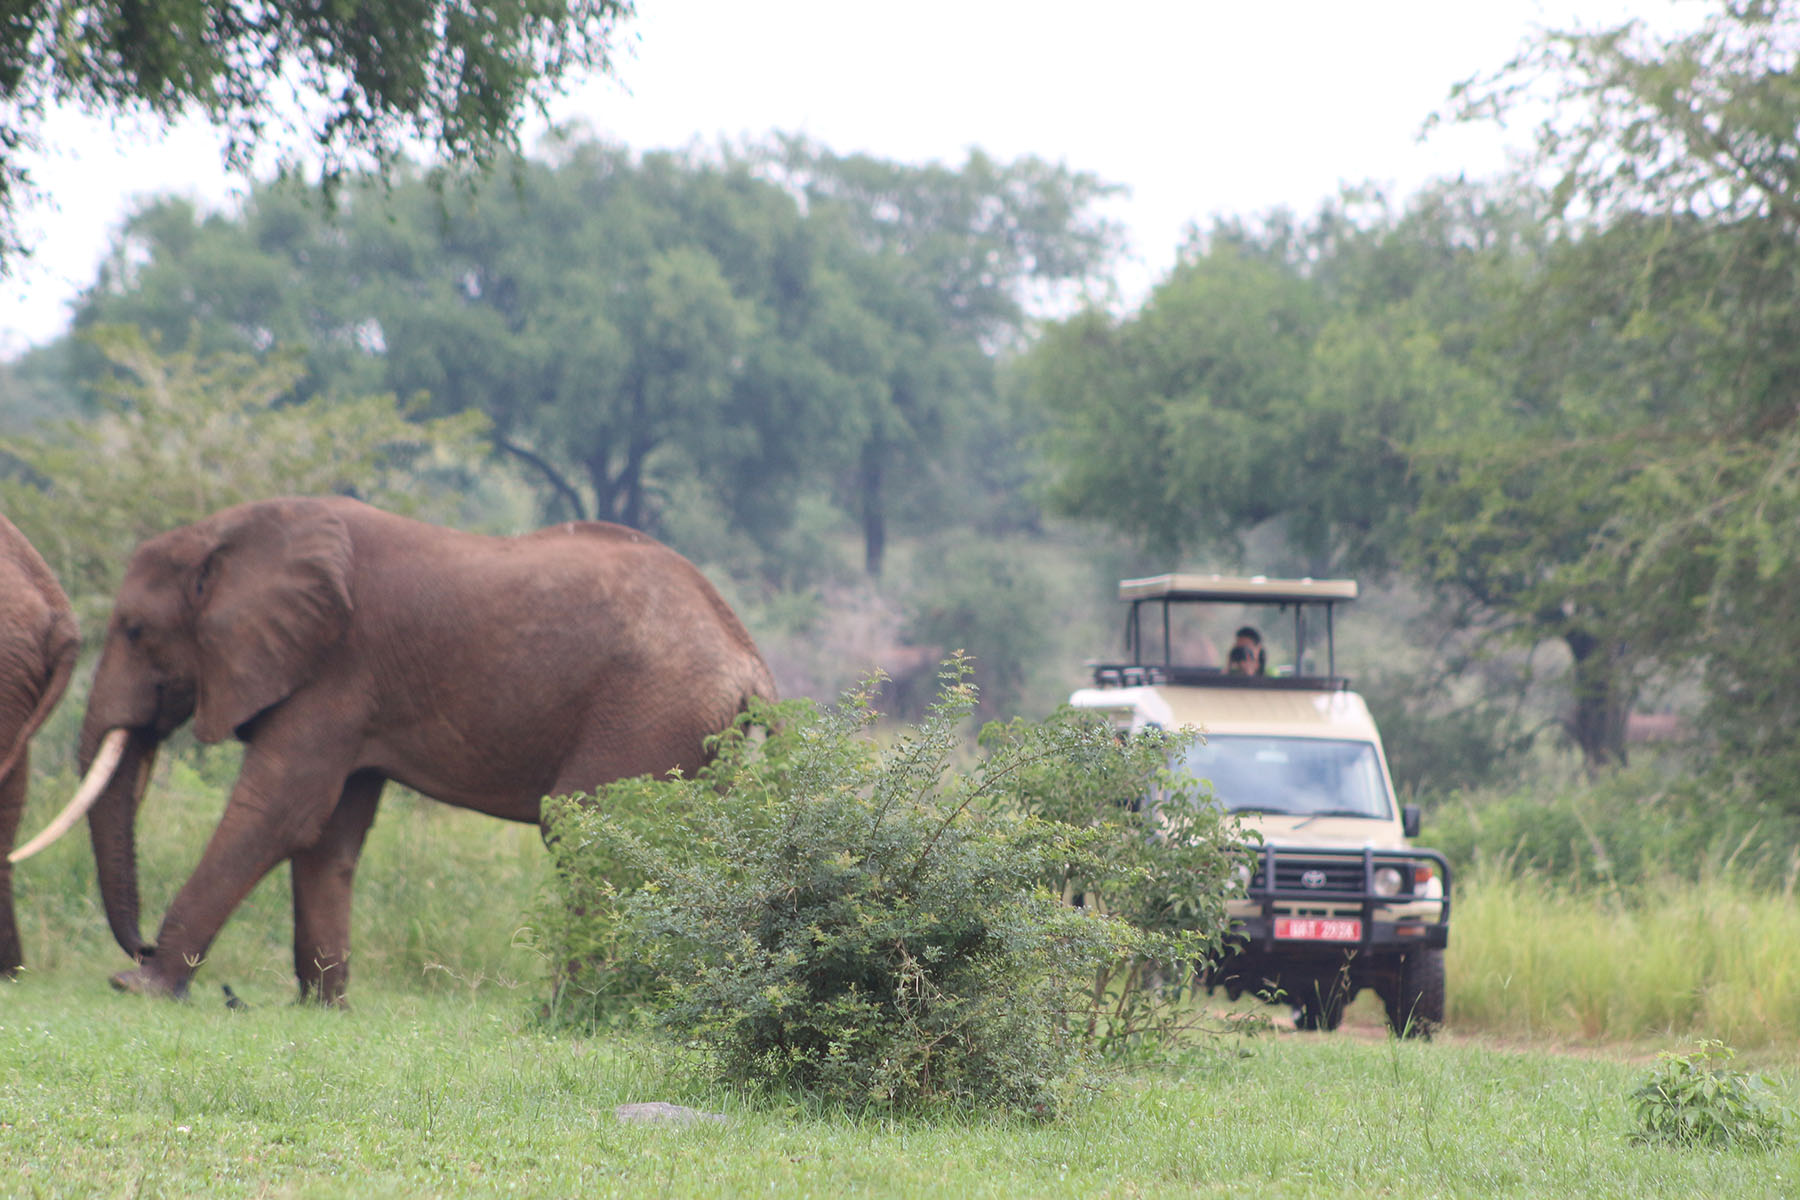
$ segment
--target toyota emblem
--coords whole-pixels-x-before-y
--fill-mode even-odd
[[[1325,872],[1318,869],[1308,869],[1301,876],[1301,884],[1308,889],[1319,889],[1324,887],[1327,881]]]

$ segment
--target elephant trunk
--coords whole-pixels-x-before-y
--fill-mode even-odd
[[[155,759],[157,740],[147,731],[104,730],[90,718],[82,730],[79,758],[84,771],[93,762],[107,739],[124,734],[124,742],[118,764],[93,802],[88,818],[103,906],[116,941],[127,955],[140,960],[154,950],[141,939],[134,821]]]

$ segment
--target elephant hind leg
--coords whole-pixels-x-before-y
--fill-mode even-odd
[[[373,772],[360,772],[347,778],[340,800],[315,844],[291,856],[295,965],[302,1001],[313,1000],[326,1005],[342,1005],[347,985],[353,879],[364,840],[374,818],[385,778]]]

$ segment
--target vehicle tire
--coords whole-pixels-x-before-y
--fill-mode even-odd
[[[1305,982],[1295,1000],[1294,1019],[1296,1030],[1307,1031],[1331,1032],[1339,1027],[1351,996],[1346,980],[1340,975],[1321,980]]]
[[[1396,986],[1382,991],[1390,1027],[1397,1036],[1428,1039],[1443,1025],[1445,1000],[1444,950],[1422,947],[1407,953],[1401,960],[1396,973]]]

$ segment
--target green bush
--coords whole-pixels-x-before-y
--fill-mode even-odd
[[[1635,1139],[1645,1142],[1665,1142],[1683,1146],[1771,1148],[1781,1142],[1784,1130],[1783,1113],[1764,1085],[1742,1072],[1726,1069],[1735,1052],[1717,1040],[1706,1040],[1685,1056],[1664,1051],[1643,1084],[1632,1094],[1631,1102],[1638,1125]]]
[[[1085,853],[1052,863],[1043,882],[1065,902],[1093,908],[1149,934],[1204,940],[1204,956],[1217,957],[1221,933],[1228,927],[1227,900],[1243,890],[1232,868],[1242,860],[1246,879],[1251,869],[1239,846],[1257,838],[1211,801],[1210,783],[1168,769],[1192,735],[1150,729],[1129,738],[1114,737],[1092,714],[1064,708],[1043,722],[990,723],[980,734],[980,745],[998,759],[1019,763],[1007,787],[1010,803],[1034,819],[1085,831]],[[1164,963],[1142,957],[1113,960],[1096,971],[1084,1033],[1108,1051],[1165,1042],[1204,1019],[1198,1008],[1181,1002],[1183,991],[1164,984]],[[1037,748],[1076,742],[1085,736],[1095,739],[1078,758]]]
[[[728,1084],[780,1087],[850,1107],[964,1104],[1044,1116],[1059,1112],[1080,1087],[1098,1049],[1128,1042],[1122,1026],[1151,1037],[1174,1025],[1144,1018],[1152,1006],[1121,989],[1148,989],[1154,962],[1168,979],[1183,979],[1219,945],[1235,840],[1220,815],[1165,778],[1160,811],[1192,813],[1154,838],[1158,811],[1117,803],[1081,824],[1042,815],[1057,784],[1104,778],[1106,795],[1127,801],[1148,794],[1168,757],[1166,743],[1121,744],[1103,723],[1066,716],[1034,726],[1017,722],[990,737],[990,753],[964,770],[951,766],[967,750],[958,731],[975,703],[964,659],[946,669],[944,692],[923,723],[883,745],[872,736],[871,681],[832,710],[797,701],[756,710],[719,740],[715,762],[693,779],[636,779],[609,786],[596,800],[562,799],[545,807],[555,882],[533,916],[535,944],[557,967],[551,1010],[562,1020],[586,1021],[631,1007],[703,1056]],[[1114,903],[1066,904],[1073,881]],[[1178,1007],[1187,988],[1170,984],[1156,1003]],[[1168,846],[1167,862],[1143,846]]]

